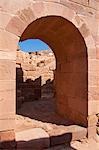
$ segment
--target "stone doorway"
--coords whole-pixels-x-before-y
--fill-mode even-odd
[[[66,116],[68,117],[76,123],[87,127],[88,104],[88,65],[87,50],[86,45],[82,36],[78,30],[72,23],[61,17],[57,16],[46,16],[48,17],[43,17],[36,20],[30,24],[28,26],[24,31],[20,38],[20,42],[21,41],[28,39],[36,38],[40,39],[48,44],[53,51],[55,55],[56,61],[56,69],[54,73],[55,75],[55,80],[56,98],[57,112],[65,117]]]
[[[65,19],[61,17],[57,16],[49,16],[47,17],[43,17],[36,20],[29,25],[28,26],[25,30],[21,36],[20,41],[23,41],[30,38],[38,38],[50,45],[55,55],[56,61],[56,69],[54,72],[54,77],[55,95],[54,102],[52,99],[51,104],[49,99],[46,101],[39,101],[35,103],[28,104],[26,105],[27,107],[23,107],[23,110],[19,110],[19,114],[24,115],[31,118],[32,119],[36,119],[36,121],[42,121],[41,125],[39,122],[35,125],[33,126],[33,121],[31,126],[33,129],[34,126],[44,128],[43,129],[49,134],[51,146],[57,144],[61,144],[67,141],[76,140],[81,138],[85,138],[87,135],[87,131],[85,127],[87,127],[88,99],[88,74],[87,49],[83,38],[77,28],[71,23]],[[30,114],[26,109],[28,108],[28,110],[32,110],[32,105],[34,106],[34,110],[38,110],[37,112],[35,111],[30,111]],[[37,96],[41,96],[41,94],[39,94],[40,88],[37,92]],[[46,83],[46,85],[50,83],[49,79]],[[39,78],[39,82],[41,85],[41,81]],[[53,104],[55,104],[54,106],[53,108]],[[28,128],[30,127],[25,127]],[[35,124],[35,120],[34,123]]]

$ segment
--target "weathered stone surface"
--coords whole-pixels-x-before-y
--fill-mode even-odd
[[[88,124],[89,128],[91,126],[96,126],[96,124],[98,121],[98,117],[95,115],[92,115],[88,116]]]
[[[15,116],[13,115],[14,113],[13,112],[9,113],[8,111],[8,113],[4,112],[7,114],[2,113],[4,114],[1,114],[0,119],[0,131],[2,131],[11,130],[15,128]]]
[[[4,13],[5,12],[0,12],[0,21],[1,19],[0,23],[0,27],[4,29],[5,29],[5,28],[12,17],[12,15]]]
[[[53,131],[49,132],[51,142],[51,146],[55,145],[62,144],[65,142],[68,143],[68,142],[80,139],[81,137],[84,138],[86,137],[86,133],[87,133],[86,129],[82,128],[78,126],[74,126],[76,125],[67,127],[66,131],[65,128],[61,129],[51,130]]]
[[[35,100],[40,99],[41,95],[44,96],[47,92],[48,90],[43,91],[45,90],[43,89],[47,89],[49,88],[50,90],[50,94],[54,95],[53,94],[53,87],[49,87],[47,88],[46,86],[43,88],[44,83],[49,85],[50,81],[51,83],[54,77],[53,72],[53,71],[55,68],[55,57],[52,51],[50,50],[35,52],[31,52],[27,53],[23,52],[20,50],[18,50],[17,53],[17,60],[18,60],[15,65],[20,64],[20,67],[16,68],[17,72],[17,89],[20,89],[25,101],[31,101]],[[21,104],[20,97],[18,97],[17,101],[17,105],[20,106]],[[47,80],[49,80],[49,83],[47,83]]]
[[[15,123],[14,121],[15,107],[15,81],[13,80],[14,81],[6,80],[8,81],[2,80],[0,80],[0,129],[1,131],[4,130],[14,129],[15,125],[14,127]]]
[[[99,77],[98,74],[96,72],[93,73],[93,71],[89,71],[89,78],[88,78],[88,81],[90,85],[89,91],[92,90],[92,92],[94,93],[95,96],[94,90],[96,91],[97,90],[96,95],[98,91],[98,87],[99,87]],[[91,88],[93,88],[91,89]],[[96,88],[95,88],[96,87]]]
[[[13,130],[9,130],[11,131],[6,131],[0,132],[0,142],[12,140],[14,140],[15,134]]]
[[[99,66],[98,68],[99,64],[99,60],[97,59],[89,59],[89,71],[94,71],[94,74],[96,71],[96,75],[99,70]]]
[[[95,58],[99,59],[99,47],[97,47],[96,52],[97,57]]]
[[[28,117],[27,117],[17,115],[16,118],[17,119],[16,122],[17,123],[16,130],[18,132],[26,129],[33,128],[41,128],[45,130],[49,135],[51,141],[51,145],[55,145],[65,143],[74,140],[78,140],[81,138],[85,138],[87,133],[87,132],[86,128],[78,126],[79,125],[72,125],[72,121],[68,120],[67,118],[65,119],[61,116],[56,113],[54,109],[54,104],[52,98],[44,99],[42,98],[41,100],[37,101],[30,102],[26,103],[23,104],[20,110],[19,111],[21,115],[23,111],[24,112],[26,116],[27,116],[26,114],[28,114]],[[32,118],[32,117],[33,115],[33,119],[29,119]],[[29,108],[29,113],[28,111]],[[30,118],[28,118],[29,116]],[[36,118],[38,119],[35,119]]]
[[[0,131],[0,148],[3,149],[12,149],[16,147],[15,136],[15,134],[14,130],[7,130],[5,131]]]
[[[24,78],[26,79],[30,78],[28,79],[34,80],[40,76],[41,74],[42,79],[41,79],[42,84],[47,83],[45,82],[49,79],[53,80],[53,70],[55,70],[55,65],[56,67],[55,61],[55,57],[52,51],[50,50],[36,52],[26,53],[19,50],[17,52],[17,61],[18,59],[17,63],[17,65],[19,61],[20,62],[20,66],[22,69]]]
[[[24,22],[27,24],[28,23],[32,22],[33,20],[34,19],[35,19],[34,13],[32,9],[31,8],[31,7],[26,8],[28,9],[23,9],[22,11],[18,11],[17,13],[18,17],[19,18]],[[34,4],[35,6],[35,3]]]
[[[40,128],[36,128],[32,129],[29,129],[24,131],[18,132],[16,134],[17,148],[23,148],[32,149],[36,149],[40,150],[46,148],[48,148],[50,145],[49,135],[44,130]]]
[[[91,99],[88,103],[88,108],[89,106],[88,113],[89,115],[93,115],[99,113],[99,100],[92,100],[91,102]]]
[[[1,50],[0,53],[0,59],[4,60],[2,59],[6,60],[10,60],[15,61],[16,60],[16,56],[15,52],[12,51],[10,52],[5,51]]]
[[[15,65],[16,65],[15,61],[5,60],[1,59],[0,62],[0,80],[5,80],[6,77],[6,80],[15,80],[15,74],[16,76],[15,69]],[[10,66],[10,67],[9,68],[9,66]]]
[[[14,51],[16,51],[19,38],[13,34],[4,30],[0,29],[0,50],[3,51],[8,51],[10,53],[12,51],[16,52]]]
[[[15,95],[12,93],[15,93],[15,90],[11,90],[11,91],[0,92],[0,114],[2,115],[6,113],[6,114],[10,112],[13,113],[15,112],[15,101],[14,103]]]
[[[96,126],[91,126],[93,127],[88,127],[88,138],[96,138],[96,134],[93,133],[96,133]]]
[[[12,33],[13,34],[15,34],[17,36],[21,36],[22,33],[26,27],[26,24],[24,22],[23,23],[21,19],[16,16],[14,16],[11,20],[6,27],[6,30]]]
[[[9,0],[9,3],[6,3],[6,0],[2,0],[4,1],[1,1],[0,6],[2,12],[10,13],[15,14],[20,8],[20,10],[27,6],[27,8],[30,4],[30,0],[24,0],[26,1],[23,0],[19,1],[13,0]]]
[[[90,86],[89,89],[89,93],[88,98],[89,96],[89,101],[91,101],[96,100],[94,101],[99,101],[99,97],[97,96],[99,96],[98,92],[99,86]],[[97,84],[98,84],[98,83],[97,82]]]
[[[43,1],[21,0],[20,1],[14,0],[9,0],[9,3],[5,0],[0,0],[0,15],[1,19],[0,26],[0,59],[15,60],[15,51],[17,47],[17,43],[19,39],[18,36],[21,36],[21,40],[32,38],[39,38],[48,43],[54,51],[57,59],[57,64],[59,63],[57,70],[55,74],[56,75],[55,79],[56,91],[57,102],[59,107],[58,111],[65,116],[70,114],[71,119],[77,120],[82,124],[88,124],[87,120],[88,114],[92,114],[98,113],[98,101],[99,97],[98,90],[98,86],[95,86],[97,81],[93,79],[88,80],[90,72],[94,73],[99,74],[98,49],[96,50],[99,46],[99,17],[98,19],[99,1],[97,0],[65,0],[56,1],[58,0],[52,0],[51,2],[42,0]],[[10,79],[8,79],[7,75],[3,69],[1,63],[1,70],[4,77],[1,77],[0,84],[0,100],[5,99],[9,100],[8,108],[11,102],[15,100],[15,91],[13,90],[12,83],[8,80],[13,80],[14,84],[14,76],[13,72]],[[69,79],[65,79],[62,83],[61,80],[65,71],[65,68],[69,69],[73,64],[75,67],[74,71],[76,74],[80,67],[82,71],[82,76],[78,74],[82,80],[80,85],[80,79],[78,83],[77,76],[75,78],[71,77]],[[78,104],[78,98],[82,97],[82,92],[86,93],[86,97],[84,97],[84,102],[83,106],[85,114],[82,114],[82,109],[80,109],[82,102]],[[83,60],[81,63],[85,62],[85,68],[78,62],[73,61],[78,59],[76,58],[81,58],[82,55]],[[75,108],[73,106],[75,102],[79,106],[79,111],[76,111],[74,116]],[[91,132],[91,135],[95,134],[95,130],[93,128],[92,133],[89,128],[88,132]],[[43,78],[45,82],[48,76],[46,74]],[[60,73],[61,72],[57,80],[57,73]],[[89,89],[91,88],[95,88],[94,91]],[[39,72],[39,68],[38,71],[41,76],[42,71]],[[67,95],[67,93],[71,94],[71,97]],[[71,67],[70,69],[71,73],[73,73]],[[27,28],[23,34],[23,32],[26,27]],[[63,67],[61,67],[61,64],[64,64]],[[46,68],[47,72],[50,69]],[[71,86],[66,85],[68,80],[68,84]],[[70,61],[71,65],[67,63]],[[36,77],[39,75],[35,73]],[[41,63],[39,66],[43,64],[45,63]],[[7,67],[6,63],[4,67]],[[4,108],[5,106],[0,105]],[[9,83],[9,88],[8,85],[8,81]],[[82,101],[82,98],[79,100]],[[29,63],[31,64],[31,60]],[[9,72],[9,70],[5,70]],[[34,19],[39,18],[36,20]],[[24,76],[25,79],[25,73]],[[32,77],[35,78],[35,76]],[[6,109],[9,110],[9,108]]]
[[[0,101],[2,106],[2,110],[3,110],[4,107],[5,109],[5,104],[6,106],[7,107],[6,103],[7,101],[12,103],[12,101],[14,105],[15,104],[15,100],[14,102],[15,98],[15,81],[13,80],[14,81],[10,81],[6,80],[8,81],[0,80]],[[8,108],[10,111],[10,104],[9,102]],[[13,109],[15,109],[15,108],[13,104]],[[2,104],[4,103],[4,105],[2,105]],[[5,111],[3,111],[1,111],[3,112]]]
[[[21,66],[23,69],[23,70],[28,71],[35,71],[36,69],[32,64],[28,64],[22,63]]]

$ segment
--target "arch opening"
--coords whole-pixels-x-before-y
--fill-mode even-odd
[[[56,62],[55,57],[53,52],[47,44],[38,39],[33,39],[35,40],[28,39],[30,40],[25,40],[25,41],[21,43],[19,41],[19,45],[17,50],[16,69],[16,91],[17,105],[16,112],[19,113],[20,113],[19,109],[20,109],[21,105],[23,108],[23,105],[21,104],[25,103],[24,105],[28,106],[27,105],[25,102],[29,102],[30,106],[30,107],[35,105],[35,101],[33,104],[32,102],[36,100],[42,100],[47,99],[52,100],[54,95],[54,71],[56,67]],[[24,116],[24,112],[22,112]],[[38,105],[40,105],[39,102]]]
[[[72,23],[61,17],[57,16],[46,16],[48,17],[43,17],[39,19],[38,19],[30,24],[23,33],[20,39],[21,41],[25,40],[29,38],[38,38],[45,42],[50,46],[54,53],[56,57],[56,71],[55,75],[56,83],[56,87],[57,107],[59,111],[60,112],[65,116],[66,115],[74,120],[75,116],[79,117],[80,118],[75,120],[79,120],[78,122],[83,125],[87,125],[87,120],[85,119],[87,115],[87,106],[88,100],[87,93],[88,89],[87,84],[88,80],[87,79],[88,66],[87,57],[87,49],[83,38],[78,30]],[[70,111],[71,113],[71,118],[70,115]]]
[[[29,39],[39,39],[46,43],[47,43],[54,53],[56,60],[56,68],[54,72],[54,76],[55,96],[55,109],[57,113],[58,114],[63,118],[70,120],[71,123],[68,125],[73,124],[80,125],[86,127],[87,127],[88,123],[87,124],[88,108],[88,63],[87,48],[83,38],[79,31],[72,23],[65,19],[59,16],[48,16],[37,19],[30,24],[27,27],[24,31],[20,38],[20,42]]]

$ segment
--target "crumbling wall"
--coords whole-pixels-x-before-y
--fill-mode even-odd
[[[16,67],[18,68],[22,68],[23,74],[23,80],[26,81],[28,79],[35,80],[35,79],[40,77],[41,76],[42,78],[41,83],[42,85],[46,83],[46,81],[50,79],[53,80],[53,70],[55,70],[55,57],[52,51],[50,50],[35,52],[29,52],[31,53],[20,51],[22,50],[18,50],[17,53]]]
[[[31,101],[40,99],[42,94],[42,97],[47,96],[47,94],[51,96],[51,93],[53,96],[53,81],[54,77],[53,70],[55,70],[55,58],[53,52],[50,50],[35,52],[29,52],[31,53],[20,51],[22,50],[17,50],[16,70],[16,80],[17,90],[16,94],[17,100],[17,107],[20,107],[23,102],[26,101]]]

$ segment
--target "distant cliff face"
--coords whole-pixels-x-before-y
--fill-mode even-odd
[[[41,76],[42,80],[42,84],[45,84],[48,79],[53,80],[53,69],[54,71],[56,66],[55,57],[52,51],[50,50],[41,51],[37,52],[24,52],[20,50],[17,51],[16,67],[18,68],[22,68],[23,74],[23,80],[26,81],[27,79],[31,79],[34,80],[39,77]]]

